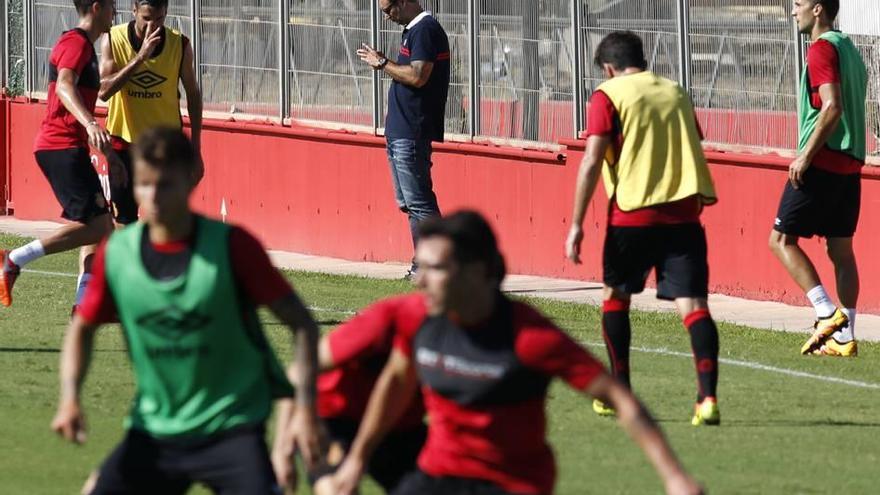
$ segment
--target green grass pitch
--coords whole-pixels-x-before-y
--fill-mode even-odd
[[[719,396],[723,423],[719,428],[694,428],[689,423],[695,391],[695,380],[686,332],[674,314],[633,313],[633,351],[632,361],[634,389],[656,416],[687,467],[714,494],[762,494],[877,493],[877,467],[880,463],[880,345],[861,342],[860,357],[853,359],[808,358],[796,354],[805,336],[751,329],[727,324],[720,324],[722,358]],[[96,467],[122,436],[122,421],[133,392],[132,377],[119,327],[110,325],[100,330],[91,370],[84,389],[84,405],[90,431],[85,446],[68,445],[48,430],[56,406],[59,351],[74,291],[74,277],[25,272],[16,286],[14,307],[0,310],[0,492],[14,494],[76,494],[89,471]],[[612,420],[594,416],[588,400],[558,383],[551,388],[548,432],[559,463],[557,494],[625,494],[662,492],[661,484],[641,454]],[[375,299],[409,290],[407,283],[301,273],[287,274],[326,330]],[[599,309],[584,305],[536,301],[537,306],[604,360],[605,354],[599,333]],[[41,259],[28,269],[71,274],[77,269],[74,253]],[[263,313],[267,333],[284,361],[291,355],[289,332]],[[6,248],[24,243],[25,239],[0,235],[0,246]],[[856,383],[831,382],[820,377],[839,377]],[[380,493],[368,482],[364,494]]]

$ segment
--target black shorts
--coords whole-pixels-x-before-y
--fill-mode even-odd
[[[198,482],[205,484],[216,494],[248,494],[261,495],[282,493],[276,481],[264,438],[263,427],[252,426],[236,429],[197,443],[183,443],[158,440],[142,432],[130,430],[122,442],[106,460],[102,466],[92,495],[151,494],[173,495],[186,493],[192,484]]]
[[[110,174],[110,195],[111,209],[115,222],[119,224],[126,225],[136,222],[138,218],[138,208],[133,195],[133,174],[132,159],[129,150],[116,150],[115,153],[121,160],[126,170],[128,179],[125,184],[116,187],[112,178],[114,168],[108,166],[108,174]]]
[[[68,220],[84,224],[101,215],[108,213],[107,205],[98,175],[92,163],[89,152],[86,148],[74,148],[62,150],[43,150],[35,152],[35,158],[42,172],[48,181],[58,201],[62,207],[61,216]]]
[[[392,431],[377,448],[370,460],[367,472],[387,493],[391,493],[405,476],[416,469],[416,459],[424,444],[427,434],[427,428],[423,425],[412,430],[398,431]],[[331,448],[331,456],[335,444],[345,452],[349,449],[357,433],[359,423],[351,419],[330,418],[323,421],[328,432]],[[341,462],[342,457],[328,460],[332,463],[309,474],[309,480],[312,484],[320,478],[334,473]]]
[[[449,477],[434,477],[418,470],[405,477],[393,495],[514,495],[489,481],[465,478]]]
[[[808,238],[813,236],[846,238],[854,236],[860,213],[861,191],[861,181],[860,174],[837,174],[810,167],[805,173],[802,186],[796,190],[788,180],[785,185],[774,224],[774,229],[781,233],[799,237]]]
[[[647,278],[653,268],[657,274],[657,298],[671,300],[684,297],[695,298],[704,298],[708,296],[708,280],[707,245],[705,231],[699,223],[638,227],[624,227],[608,226],[603,253],[604,285],[628,294],[641,293],[644,289]]]

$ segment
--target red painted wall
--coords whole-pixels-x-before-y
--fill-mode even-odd
[[[372,136],[324,130],[215,122],[207,122],[203,137],[207,176],[192,200],[196,208],[213,216],[219,215],[221,202],[226,202],[229,221],[243,223],[273,248],[359,260],[408,260],[412,254],[406,219],[395,209],[383,140]],[[588,213],[584,266],[576,267],[563,260],[563,242],[567,232],[575,177],[582,152],[578,142],[570,142],[566,159],[561,160],[553,153],[464,144],[446,143],[435,146],[434,169],[435,186],[443,211],[472,206],[487,214],[495,226],[512,272],[592,280],[600,279],[600,256],[605,217],[605,198],[599,193]],[[708,152],[720,199],[718,204],[707,209],[704,218],[709,235],[712,290],[733,295],[803,304],[805,299],[767,249],[767,241],[786,174],[787,161],[777,157]],[[14,102],[10,106],[12,121],[10,140],[13,197],[16,217],[31,219],[56,218],[59,210],[31,155],[32,140],[45,108],[42,104]],[[862,214],[856,244],[862,278],[862,309],[880,313],[880,261],[870,245],[880,228],[880,173],[866,170],[863,182]],[[831,271],[818,240],[804,242],[827,284],[833,286]]]

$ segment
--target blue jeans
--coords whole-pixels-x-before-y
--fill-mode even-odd
[[[387,138],[387,151],[395,197],[399,209],[408,215],[409,223],[414,247],[417,242],[418,234],[418,226],[421,221],[428,218],[441,216],[431,177],[431,159],[432,149],[430,140],[417,140],[401,138]]]

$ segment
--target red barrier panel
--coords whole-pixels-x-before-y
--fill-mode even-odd
[[[407,261],[412,253],[406,219],[394,205],[383,138],[366,135],[326,130],[206,121],[202,146],[208,174],[192,199],[197,210],[219,217],[223,203],[229,220],[244,224],[272,248],[358,260],[379,261]],[[563,243],[567,232],[575,178],[582,151],[582,142],[567,143],[565,161],[559,161],[558,153],[446,143],[437,146],[434,158],[434,184],[444,212],[467,206],[482,211],[494,223],[511,272],[592,280],[601,278],[601,241],[605,226],[606,201],[600,190],[586,218],[585,266],[575,267],[563,259]],[[720,201],[705,211],[704,219],[709,235],[712,291],[740,296],[802,304],[806,301],[766,246],[784,180],[787,161],[778,157],[709,152]],[[10,105],[12,120],[10,145],[15,216],[27,219],[56,219],[59,209],[30,152],[35,133],[46,106],[15,102]],[[856,244],[862,278],[861,310],[880,313],[880,258],[873,256],[870,243],[880,229],[880,173],[865,170],[862,213]],[[828,286],[833,286],[833,277],[818,240],[804,242]]]

